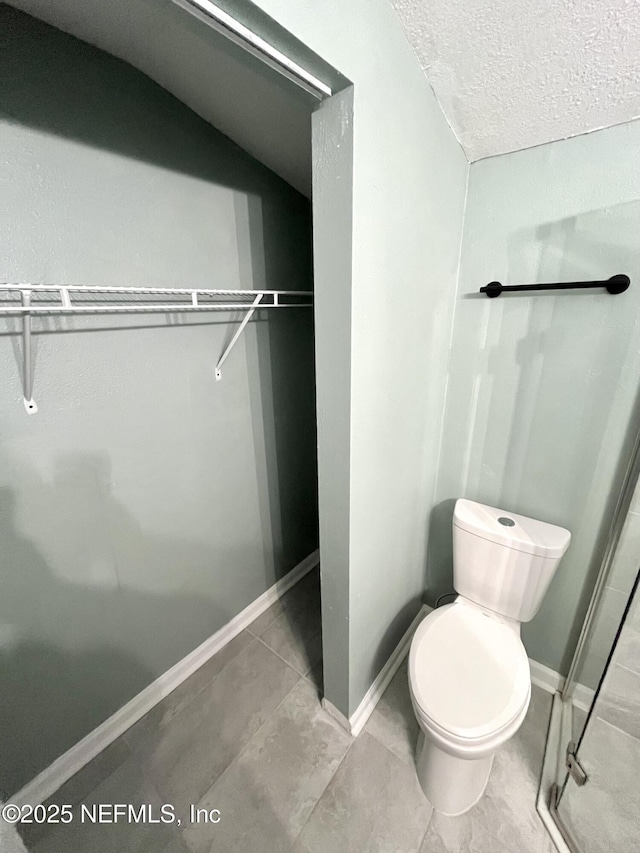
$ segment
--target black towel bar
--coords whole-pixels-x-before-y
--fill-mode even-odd
[[[480,293],[484,293],[490,298],[497,297],[504,292],[553,290],[562,290],[566,289],[604,287],[611,294],[620,294],[627,290],[630,285],[630,278],[623,274],[617,274],[606,280],[586,281],[516,285],[503,285],[499,282],[494,281],[485,286],[480,288]]]

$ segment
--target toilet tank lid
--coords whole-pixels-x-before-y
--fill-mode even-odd
[[[457,499],[455,506],[453,520],[454,526],[484,539],[525,553],[551,558],[559,558],[565,553],[570,543],[571,535],[569,531],[561,527],[504,510],[464,499]]]

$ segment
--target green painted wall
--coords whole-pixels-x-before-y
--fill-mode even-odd
[[[350,622],[349,617],[350,469],[351,311],[352,205],[353,179],[353,88],[349,88],[323,102],[313,116],[313,146],[315,162],[313,173],[314,223],[314,277],[317,284],[314,303],[316,336],[316,394],[318,418],[318,450],[321,570],[323,633],[323,692],[337,707],[347,709],[349,698],[348,663]]]
[[[591,624],[576,672],[576,682],[592,689],[596,689],[602,676],[640,567],[640,483],[635,488],[605,584],[598,603],[596,614]],[[633,652],[630,645],[629,652]]]
[[[324,633],[348,633],[348,649],[343,642],[335,655],[325,655],[325,694],[345,715],[353,712],[419,608],[426,581],[427,529],[433,500],[457,274],[468,165],[387,0],[300,0],[260,0],[252,5],[255,23],[263,34],[268,24],[255,9],[265,12],[297,40],[332,65],[353,84],[352,198],[353,222],[350,246],[343,243],[333,263],[345,272],[344,288],[350,279],[350,327],[317,325],[318,387],[332,380],[320,370],[321,350],[350,341],[347,389],[339,382],[331,405],[319,406],[320,466],[319,471]],[[349,478],[321,463],[323,430],[342,437],[330,451],[348,462]],[[328,207],[323,216],[314,218],[316,244],[334,231],[338,210]],[[329,497],[348,510],[348,523],[336,528],[322,522],[330,514]],[[307,62],[298,45],[274,30],[272,39]],[[318,301],[329,284],[319,270],[315,275]],[[233,2],[236,13],[247,4]]]
[[[18,321],[0,322],[0,681],[4,687],[0,736],[0,791],[13,792],[261,594],[318,545],[312,312],[282,312],[253,321],[225,364],[222,381],[214,382],[213,367],[233,328],[227,315],[36,320],[34,396],[40,413],[28,417],[22,403]],[[309,202],[130,66],[0,5],[0,279],[114,285],[305,289],[311,286],[311,224]]]
[[[441,456],[429,560],[429,594],[432,599],[451,588],[451,516],[454,499],[460,495],[565,526],[572,532],[572,542],[538,615],[522,632],[530,657],[566,674],[589,599],[632,441],[639,425],[638,380],[640,373],[640,168],[640,123],[633,123],[475,163],[471,167]],[[573,291],[488,299],[476,291],[490,280],[517,283],[602,278],[621,272],[631,275],[633,287],[623,295],[613,297],[602,291]]]

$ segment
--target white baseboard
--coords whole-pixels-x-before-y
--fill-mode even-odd
[[[350,734],[352,734],[350,722],[348,718],[332,703],[323,696],[321,703],[324,710]]]
[[[532,683],[551,693],[560,693],[564,687],[565,683],[565,678],[555,671],[529,658]],[[573,689],[572,698],[573,705],[586,712],[588,711],[594,699],[595,691],[592,689],[580,683],[576,683]]]
[[[588,712],[593,702],[595,695],[595,690],[577,682],[574,688],[572,696],[572,704],[584,712]]]
[[[319,563],[319,551],[316,550],[296,566],[285,576],[220,629],[133,698],[104,722],[58,758],[19,791],[10,797],[10,801],[18,805],[28,804],[35,805],[43,802],[77,772],[149,711],[236,636]]]
[[[348,718],[330,702],[325,699],[321,700],[325,710],[333,717],[354,737],[358,736],[380,700],[388,685],[400,666],[409,649],[412,637],[418,625],[433,608],[424,604],[418,613],[363,698],[355,712]]]
[[[413,635],[420,622],[431,612],[432,608],[425,604],[414,619],[367,692],[356,710],[349,718],[351,734],[355,737],[360,733],[382,696],[386,688],[399,668],[404,658],[408,653]]]
[[[548,692],[552,693],[560,692],[564,685],[565,679],[559,673],[540,663],[534,660],[529,659],[532,683]]]

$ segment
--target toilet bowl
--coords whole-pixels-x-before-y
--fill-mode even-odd
[[[409,677],[411,700],[421,731],[417,760],[418,774],[426,797],[436,810],[448,815],[459,815],[474,805],[485,790],[495,751],[517,731],[526,715],[531,693],[528,657],[515,627],[494,619],[474,604],[458,597],[454,603],[434,611],[421,622],[414,636],[409,659]]]
[[[409,681],[411,701],[421,730],[416,753],[417,776],[427,799],[437,811],[450,816],[462,814],[478,802],[486,788],[496,750],[517,732],[527,713],[531,692],[528,656],[520,637],[520,623],[535,615],[561,557],[569,546],[570,533],[561,528],[469,501],[458,500],[454,514],[454,585],[459,594],[454,603],[434,610],[420,623],[413,637],[409,658]]]

